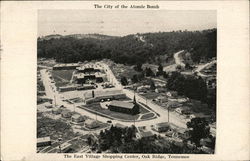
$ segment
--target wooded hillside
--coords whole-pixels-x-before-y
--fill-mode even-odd
[[[96,60],[106,58],[110,59],[117,63],[134,64],[154,61],[156,56],[168,54],[170,58],[176,52],[180,50],[186,50],[190,52],[192,57],[193,61],[198,62],[203,59],[203,60],[207,60],[211,58],[216,56],[217,30],[212,28],[211,30],[197,31],[179,31],[169,32],[147,33],[141,34],[129,35],[122,37],[113,37],[106,39],[101,38],[99,39],[97,34],[95,37],[88,36],[80,39],[78,38],[67,36],[63,36],[59,38],[52,38],[47,40],[39,38],[38,41],[38,57],[55,58],[57,62],[61,62],[65,63],[83,61],[88,60]],[[104,37],[103,34],[99,36]]]

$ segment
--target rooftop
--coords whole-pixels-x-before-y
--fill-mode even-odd
[[[67,110],[65,110],[61,112],[62,115],[71,114],[71,112]]]
[[[77,119],[83,117],[79,114],[74,114],[72,117],[72,118]]]
[[[57,64],[53,66],[56,67],[61,67],[68,66],[66,67],[73,66],[79,66],[79,64],[77,63],[68,63],[66,64]]]
[[[89,125],[93,124],[97,124],[96,120],[91,119],[87,119],[85,122],[85,124],[89,124]]]
[[[110,105],[113,106],[124,107],[122,108],[132,109],[134,106],[134,104],[132,103],[121,101],[117,101],[115,100],[111,102]]]
[[[121,91],[123,90],[98,90],[100,91],[96,91],[94,92],[95,96],[96,97],[109,96],[116,95],[125,94]],[[88,98],[90,98],[91,97],[92,99],[92,92],[87,92],[89,93],[86,93],[85,97]]]
[[[121,128],[125,128],[128,127],[119,123],[117,123],[116,122],[115,127]]]
[[[47,137],[45,137],[37,138],[37,141],[38,143],[41,142],[51,141],[49,136]]]
[[[142,136],[140,137],[150,137],[154,135],[151,131],[148,131],[144,132],[140,132],[138,133]]]
[[[169,127],[170,125],[170,123],[166,122],[160,122],[162,123],[158,123],[154,126],[163,127]]]
[[[180,128],[176,129],[178,133],[185,134],[183,133],[187,132],[187,129],[183,128]]]

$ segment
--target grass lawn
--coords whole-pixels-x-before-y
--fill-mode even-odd
[[[78,97],[77,98],[69,99],[71,101],[75,103],[80,103],[85,101],[81,98],[79,97]]]
[[[148,113],[150,111],[140,105],[139,108],[140,106],[140,114]]]
[[[157,98],[160,94],[155,92],[148,91],[147,93],[141,94],[139,94],[147,98],[148,99],[153,99]]]
[[[141,118],[141,119],[145,119],[152,118],[154,115],[154,113],[146,113],[148,114],[144,114]]]
[[[64,86],[70,82],[72,75],[74,71],[75,70],[52,70],[51,75],[52,73],[52,78],[54,79],[55,83],[56,86],[59,87]]]

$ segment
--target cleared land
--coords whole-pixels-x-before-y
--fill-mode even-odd
[[[107,63],[114,74],[116,76],[117,80],[120,80],[123,76],[127,78],[127,79],[131,79],[133,76],[134,75],[139,74],[141,73],[134,70],[134,66],[129,66],[122,64],[118,64],[110,62],[109,62]]]
[[[64,86],[70,82],[72,75],[74,71],[75,70],[52,70],[51,75],[52,73],[52,78],[54,79],[56,87],[59,87]]]
[[[155,92],[148,91],[147,93],[139,94],[147,98],[148,99],[154,99],[158,97],[159,95],[160,97],[160,94]]]

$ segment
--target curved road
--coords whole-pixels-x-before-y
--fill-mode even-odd
[[[98,115],[94,114],[83,109],[79,108],[75,105],[73,104],[69,104],[63,101],[62,96],[58,91],[54,90],[55,89],[56,89],[55,85],[50,80],[48,72],[46,72],[46,69],[42,69],[41,72],[42,79],[44,83],[46,95],[50,98],[54,100],[53,104],[54,103],[59,106],[63,105],[68,109],[90,117],[90,118],[100,120],[98,121],[106,122],[111,119]],[[156,112],[160,114],[160,117],[157,117],[156,119],[140,121],[138,122],[127,122],[123,121],[113,120],[112,121],[113,124],[119,123],[125,126],[130,126],[135,124],[137,126],[145,126],[149,127],[157,123],[164,122],[168,121],[168,111],[157,105],[152,103],[152,102],[143,98],[137,94],[136,93],[136,97],[138,101],[148,105],[149,106]],[[180,127],[186,128],[186,122],[180,118],[175,115],[175,113],[170,112],[169,114],[170,118],[170,122]],[[130,98],[133,99],[134,95],[134,92],[124,89],[122,89],[125,94]],[[120,83],[116,82],[118,80],[113,80],[116,84],[118,87],[115,88],[121,89]],[[111,72],[111,69],[107,71]]]

